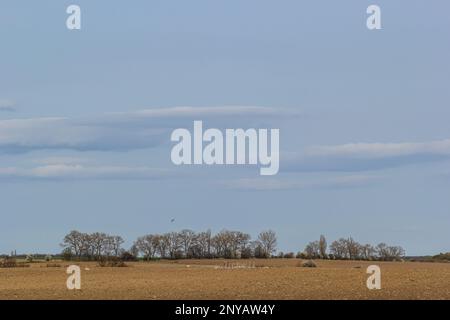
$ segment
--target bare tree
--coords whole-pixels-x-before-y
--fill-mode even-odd
[[[305,252],[308,258],[312,259],[319,258],[320,256],[320,245],[319,241],[314,241],[309,243],[308,243],[306,247],[305,248]]]
[[[79,259],[80,259],[83,252],[84,243],[83,242],[83,235],[80,231],[73,230],[68,234],[64,237],[63,242],[61,246],[69,250]]]
[[[271,230],[261,232],[258,236],[258,240],[260,241],[261,245],[262,248],[266,257],[270,257],[271,256],[273,252],[275,252],[277,244],[277,238],[275,232]]]
[[[360,244],[357,242],[351,237],[349,237],[345,242],[347,254],[348,258],[352,260],[358,259],[360,254]]]
[[[214,249],[215,255],[218,257],[229,257],[229,235],[227,230],[222,230],[214,236],[213,235],[212,241],[212,245]]]
[[[230,243],[229,248],[230,246],[230,253],[232,258],[236,258],[240,255],[242,251],[247,245],[250,239],[250,235],[239,231],[230,231],[229,234],[229,239],[228,239]]]
[[[340,238],[340,239],[333,242],[330,246],[330,251],[333,256],[337,259],[343,259],[347,258],[346,241],[346,239]]]
[[[243,259],[247,259],[255,257],[255,253],[254,242],[249,242],[246,246],[241,249],[240,256]]]
[[[375,249],[380,260],[387,260],[385,261],[393,260],[397,260],[403,257],[405,253],[405,251],[402,247],[398,246],[389,246],[384,243],[379,243]]]
[[[99,259],[102,255],[103,251],[107,245],[107,238],[108,236],[104,233],[95,232],[90,235],[90,243],[92,247],[94,256],[95,259]]]
[[[167,242],[167,248],[170,258],[173,259],[178,258],[179,254],[179,251],[181,247],[181,243],[179,233],[175,232],[171,232],[164,235],[164,238]]]
[[[82,233],[82,244],[83,242],[82,249],[82,255],[87,259],[95,259],[95,248],[93,242],[93,236],[90,234],[86,233]]]
[[[210,230],[198,233],[188,229],[184,229],[180,232],[172,232],[161,235],[151,234],[140,237],[135,241],[129,253],[133,258],[141,254],[148,260],[158,255],[162,258],[176,259],[181,258],[211,258],[215,257],[228,258],[264,258],[271,257],[276,250],[277,240],[275,232],[271,230],[261,232],[256,241],[252,241],[249,234],[238,231],[223,230],[213,236]],[[405,250],[399,246],[389,246],[383,242],[374,247],[369,244],[361,245],[351,237],[333,241],[329,247],[330,255],[327,255],[328,244],[325,237],[321,235],[320,240],[311,242],[305,248],[305,252],[298,256],[304,258],[303,254],[310,258],[360,259],[369,260],[377,259],[384,260],[400,260],[405,254]],[[124,242],[122,237],[99,232],[88,234],[74,230],[65,236],[61,245],[65,256],[70,257],[74,256],[78,259],[103,259],[107,257],[118,257],[123,255],[124,251],[121,247]]]
[[[170,244],[168,234],[164,234],[159,236],[158,237],[158,251],[161,258],[166,258],[167,256],[167,252]]]
[[[253,250],[253,256],[256,258],[266,258],[266,254],[261,242],[258,240],[254,241],[252,241],[250,245]]]
[[[322,259],[326,259],[327,257],[327,243],[326,239],[324,235],[322,235],[320,236],[319,245],[319,250],[320,258]]]
[[[405,250],[400,246],[390,246],[388,249],[391,260],[398,260],[404,257],[405,255]]]
[[[111,236],[104,233],[96,232],[91,234],[78,232],[79,231],[72,231],[66,235],[61,245],[65,248],[64,250],[67,254],[68,250],[72,253],[79,259],[99,259],[105,256],[119,256],[121,252],[121,246],[124,241],[120,236]]]
[[[159,245],[159,236],[157,235],[153,235],[149,234],[151,235],[147,235],[140,237],[135,241],[134,245],[136,248],[138,253],[142,253],[145,259],[150,260],[148,259],[154,258],[157,252]]]
[[[180,245],[182,246],[185,257],[188,257],[190,251],[191,245],[192,247],[194,240],[195,242],[195,235],[196,235],[194,231],[187,229],[185,229],[181,231],[178,236],[179,236]]]
[[[381,260],[388,260],[389,256],[388,248],[387,244],[383,243],[379,243],[376,247],[376,252],[378,256]]]
[[[247,255],[251,255],[251,253],[249,251],[251,248],[250,244],[251,238],[250,234],[245,233],[241,232],[238,232],[236,235],[236,247],[238,248],[240,255],[241,258],[243,254],[249,256]]]
[[[364,260],[372,260],[375,258],[376,252],[375,248],[371,245],[369,244],[365,244],[360,247],[361,255]]]
[[[131,247],[129,251],[129,253],[134,257],[132,258],[137,258],[139,255],[139,250],[136,245],[136,243],[134,243]]]
[[[194,240],[198,249],[199,249],[199,253],[200,257],[205,258],[209,258],[211,257],[212,239],[211,232],[212,231],[208,230],[205,232],[198,233]]]
[[[115,257],[119,257],[121,253],[122,249],[121,247],[124,242],[123,238],[120,236],[108,236],[107,239],[108,245],[107,245],[109,253],[108,255],[111,255]]]

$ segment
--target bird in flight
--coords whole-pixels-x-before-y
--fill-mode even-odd
[[[175,220],[175,218],[172,218],[171,221],[172,224]]]

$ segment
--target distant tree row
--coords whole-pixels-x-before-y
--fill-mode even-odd
[[[125,250],[121,248],[124,241],[121,236],[110,235],[103,233],[97,232],[89,234],[87,233],[82,233],[78,231],[72,231],[65,236],[61,245],[64,248],[62,254],[64,258],[69,260],[74,259],[99,260],[104,257],[119,257],[123,254]]]
[[[405,256],[405,250],[399,246],[389,246],[385,243],[381,243],[375,246],[368,244],[360,244],[351,237],[347,238],[341,238],[338,240],[332,242],[328,249],[326,238],[322,235],[319,240],[308,243],[304,251],[303,255],[308,258],[315,259],[336,259],[343,260],[341,259],[356,260],[381,260],[386,261],[399,260]]]
[[[178,232],[173,232],[162,234],[150,234],[139,237],[134,243],[130,251],[135,255],[139,255],[147,259],[152,259],[156,257],[173,259],[188,258],[195,258],[199,259],[206,258],[268,258],[276,251],[276,233],[270,230],[261,232],[258,236],[258,240],[252,241],[249,234],[238,231],[223,230],[213,236],[210,230],[197,233],[188,229]]]
[[[172,232],[161,234],[150,234],[139,237],[128,251],[120,247],[124,241],[120,236],[113,236],[98,232],[90,234],[72,231],[65,236],[62,244],[63,250],[63,256],[67,259],[99,260],[106,257],[120,257],[127,260],[140,257],[146,260],[158,258],[176,259],[187,258],[269,258],[276,250],[277,240],[275,232],[270,230],[261,232],[256,240],[252,241],[249,234],[238,231],[225,230],[213,235],[210,230],[197,233],[191,230],[186,229],[179,232]]]
[[[238,231],[223,230],[216,234],[212,234],[210,230],[199,232],[186,229],[179,232],[172,232],[161,234],[149,234],[139,237],[128,251],[122,248],[124,240],[119,236],[96,232],[91,234],[72,231],[64,237],[62,244],[64,259],[93,260],[100,260],[106,258],[119,258],[125,260],[141,259],[148,260],[159,258],[170,259],[177,259],[190,258],[194,259],[217,258],[268,258],[273,257],[315,259],[382,260],[398,260],[405,256],[404,248],[397,246],[389,246],[384,243],[380,243],[375,247],[369,244],[360,244],[352,238],[342,238],[333,242],[328,246],[326,238],[322,235],[319,240],[308,243],[303,252],[285,254],[281,252],[274,256],[277,246],[277,237],[274,231],[270,230],[264,231],[259,234],[256,240],[252,240],[249,234]]]

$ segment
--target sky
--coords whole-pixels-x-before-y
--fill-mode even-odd
[[[272,229],[278,234],[278,248],[284,251],[302,251],[307,243],[324,234],[329,241],[350,236],[363,243],[402,245],[410,256],[450,251],[450,125],[450,41],[450,2],[442,0],[424,1],[349,0],[343,1],[254,0],[90,1],[42,1],[2,0],[0,10],[0,252],[57,253],[64,235],[74,228],[84,232],[100,231],[123,236],[128,247],[140,235],[186,229],[219,231],[223,229],[242,230],[255,237],[261,230]],[[206,128],[280,128],[280,172],[273,176],[260,176],[257,166],[175,166],[170,159],[171,148],[170,133],[176,128],[192,128],[194,120],[202,120]],[[368,30],[366,8],[373,3],[381,7],[382,30]],[[81,30],[66,29],[67,7],[72,3],[81,7]]]

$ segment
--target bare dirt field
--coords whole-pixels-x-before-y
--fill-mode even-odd
[[[67,290],[66,285],[67,276],[66,272],[67,262],[57,262],[61,266],[47,267],[47,263],[34,263],[28,268],[8,268],[0,269],[0,299],[242,299],[450,299],[450,263],[388,262],[332,261],[316,261],[318,268],[303,268],[298,266],[300,261],[296,259],[259,260],[252,261],[198,260],[189,260],[127,263],[127,267],[116,268],[98,267],[96,263],[79,263],[81,270],[81,290]],[[366,286],[367,275],[366,268],[371,264],[378,264],[381,269],[382,290],[368,290]],[[242,265],[247,268],[224,268],[225,263],[236,266]]]

